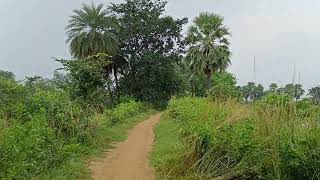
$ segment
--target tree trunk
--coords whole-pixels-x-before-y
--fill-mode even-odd
[[[116,66],[114,69],[114,72],[115,82],[116,88],[117,100],[121,99],[120,98],[119,85],[118,74],[118,70]]]

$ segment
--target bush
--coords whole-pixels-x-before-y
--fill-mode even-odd
[[[23,125],[18,125],[5,131],[3,139],[0,143],[0,177],[14,177],[17,179],[28,179],[55,167],[60,164],[62,160],[60,152],[61,144],[56,138],[53,131],[44,123],[44,119],[40,118]]]
[[[215,74],[213,77],[213,87],[207,92],[208,96],[218,99],[222,99],[224,100],[230,98],[241,99],[241,92],[240,88],[236,86],[237,82],[237,81],[234,75],[231,74],[226,72],[220,72],[222,73]]]
[[[2,118],[8,120],[13,118],[17,118],[17,116],[19,113],[23,105],[25,98],[27,94],[26,88],[25,88],[21,85],[16,83],[15,81],[2,78],[0,78],[0,100],[1,104],[0,109],[0,118]]]
[[[119,123],[123,123],[125,120],[137,115],[147,110],[147,106],[145,104],[131,100],[131,101],[124,103],[119,104],[117,107],[106,111],[104,114],[106,119],[106,124],[107,126],[111,126],[116,124]]]

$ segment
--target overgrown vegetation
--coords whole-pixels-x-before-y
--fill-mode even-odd
[[[0,122],[1,128],[0,132],[1,136],[0,141],[0,177],[7,178],[23,179],[25,178],[29,179],[41,176],[47,173],[51,173],[52,169],[58,169],[66,163],[76,158],[80,159],[92,153],[92,148],[97,149],[105,146],[113,140],[118,140],[114,136],[120,136],[125,134],[124,129],[120,132],[115,132],[109,129],[117,128],[122,124],[128,124],[123,129],[129,125],[138,121],[137,116],[142,119],[141,115],[150,112],[152,106],[139,102],[131,101],[120,103],[117,107],[107,109],[106,102],[103,107],[94,105],[84,106],[83,102],[73,98],[73,93],[70,95],[64,91],[58,90],[53,87],[46,87],[49,89],[43,89],[35,84],[32,88],[25,84],[20,84],[10,79],[1,78],[1,93],[0,97],[5,105],[0,107]],[[77,170],[69,176],[76,175]],[[76,97],[81,98],[81,96]]]
[[[316,179],[320,176],[319,126],[318,119],[320,110],[317,106],[304,102],[294,102],[289,96],[272,94],[259,101],[256,103],[248,105],[243,103],[231,100],[225,101],[214,100],[205,98],[197,98],[187,97],[171,101],[167,113],[168,118],[163,120],[162,124],[171,123],[177,126],[178,140],[173,138],[171,144],[184,144],[176,146],[179,148],[173,152],[170,150],[161,150],[162,144],[168,144],[161,139],[161,132],[169,127],[158,130],[159,141],[157,143],[155,152],[159,151],[167,157],[155,163],[158,173],[159,180],[165,177],[172,179],[180,178],[183,179],[259,179]]]

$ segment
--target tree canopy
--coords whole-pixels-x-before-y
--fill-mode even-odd
[[[199,15],[194,21],[192,26],[190,27],[185,41],[188,46],[188,51],[186,59],[191,70],[196,73],[200,73],[204,72],[207,76],[207,85],[209,89],[211,86],[211,78],[212,74],[219,71],[224,70],[231,64],[230,59],[231,53],[229,49],[230,41],[229,43],[230,32],[228,28],[223,24],[223,20],[224,20],[222,16],[206,12]]]
[[[69,24],[66,27],[68,37],[66,42],[70,43],[70,51],[73,57],[80,59],[92,55],[99,53],[107,53],[111,55],[115,54],[118,48],[117,29],[116,23],[112,17],[108,15],[108,10],[104,9],[102,4],[97,5],[96,7],[93,3],[90,5],[84,3],[82,9],[77,9],[73,11],[74,15],[70,16]]]
[[[122,70],[122,78],[120,84],[122,92],[142,100],[152,101],[162,99],[168,99],[172,93],[178,90],[179,82],[175,67],[177,63],[181,59],[179,56],[182,51],[181,40],[182,42],[182,26],[187,23],[187,18],[177,19],[164,14],[166,2],[158,0],[153,1],[143,0],[127,0],[123,3],[117,4],[112,4],[109,8],[112,14],[116,19],[119,25],[120,55],[126,60],[126,65]]]

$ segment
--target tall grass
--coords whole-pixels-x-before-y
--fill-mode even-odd
[[[317,107],[311,106],[305,106],[290,100],[285,97],[278,97],[274,95],[270,95],[261,101],[250,105],[231,100],[225,101],[220,101],[202,98],[194,98],[188,97],[171,101],[169,105],[168,112],[171,119],[181,128],[179,135],[181,140],[187,147],[177,164],[182,163],[185,169],[170,173],[172,178],[177,177],[182,177],[187,178],[191,174],[197,173],[198,178],[211,179],[317,179],[320,175],[320,132],[318,119],[319,111]]]
[[[18,122],[0,131],[0,171],[0,178],[9,179],[69,179],[88,178],[89,172],[87,169],[85,159],[104,150],[104,148],[110,147],[110,143],[113,141],[123,140],[128,129],[147,114],[152,112],[152,108],[144,103],[132,101],[120,104],[116,107],[112,109],[106,110],[104,114],[92,113],[83,114],[84,109],[79,108],[75,103],[66,104],[67,100],[51,98],[47,96],[34,96],[35,101],[34,106],[30,106],[22,111],[31,116],[20,121],[18,118]]]

